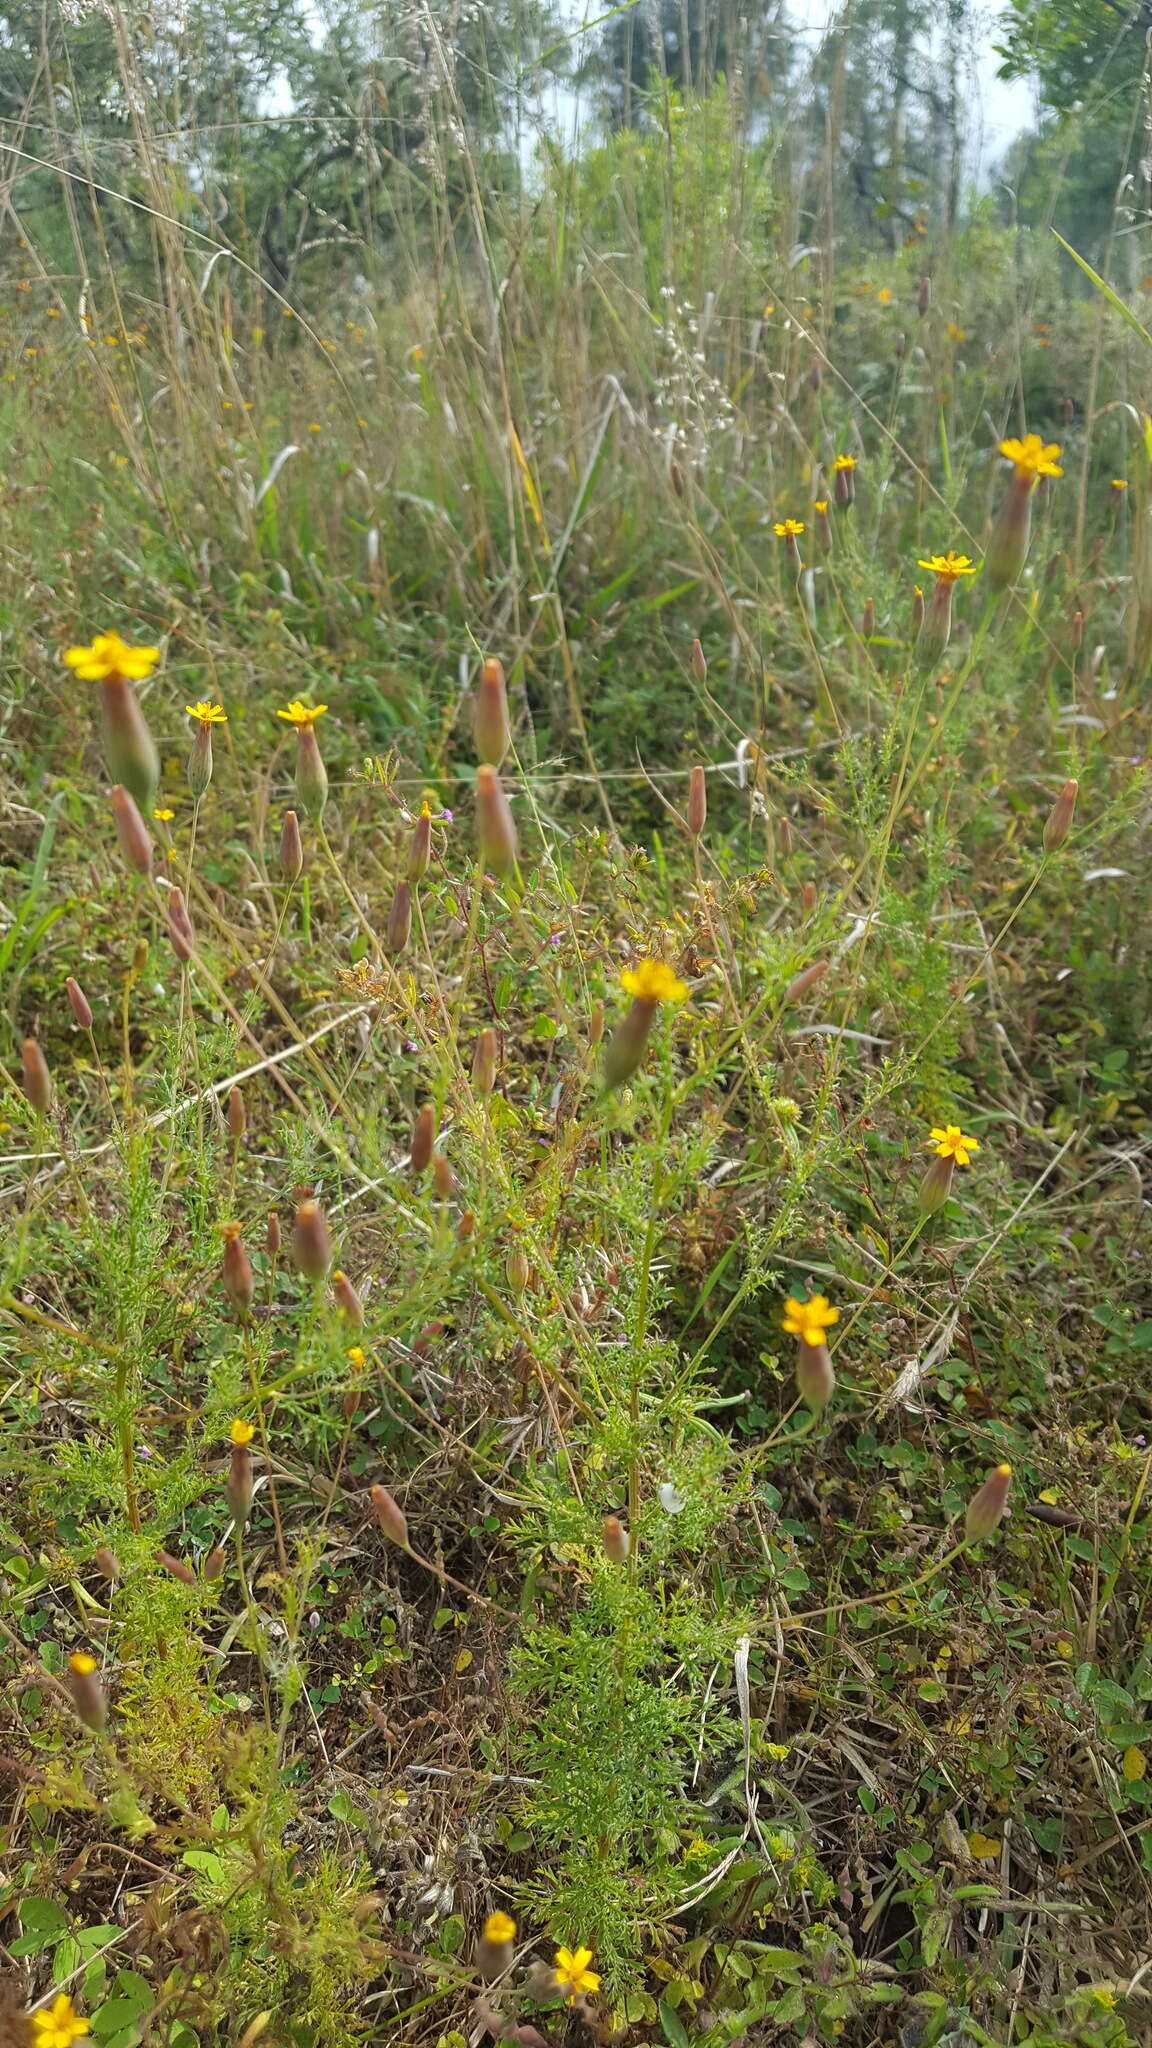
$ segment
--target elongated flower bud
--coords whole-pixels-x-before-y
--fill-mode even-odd
[[[1083,642],[1083,612],[1078,609],[1073,612],[1071,635],[1071,641],[1073,654],[1079,652]]]
[[[491,1097],[495,1084],[498,1060],[498,1043],[495,1031],[486,1026],[478,1035],[474,1050],[471,1073],[472,1085],[478,1095],[486,1101]]]
[[[813,358],[810,362],[808,374],[808,380],[810,388],[813,392],[819,392],[822,386],[822,367],[819,359]]]
[[[925,613],[916,644],[915,654],[918,665],[925,670],[934,669],[948,647],[952,625],[953,582],[948,578],[938,577]]]
[[[992,526],[985,558],[984,573],[992,589],[1003,590],[1016,582],[1023,568],[1029,548],[1031,532],[1033,478],[1015,473],[1010,480]]]
[[[222,1281],[227,1298],[243,1321],[250,1313],[255,1297],[255,1282],[250,1259],[244,1244],[239,1223],[232,1222],[223,1226]]]
[[[705,772],[703,766],[696,766],[691,770],[686,818],[689,832],[694,838],[699,838],[704,831],[707,815],[707,792]]]
[[[515,1296],[526,1292],[531,1276],[530,1263],[526,1255],[518,1246],[514,1246],[506,1255],[505,1270],[509,1288]]]
[[[1043,841],[1045,851],[1052,854],[1066,842],[1072,827],[1078,793],[1078,781],[1070,778],[1065,784],[1054,802],[1045,826]]]
[[[203,722],[197,725],[186,763],[186,778],[190,792],[197,803],[202,799],[211,783],[213,772],[213,748],[211,723]]]
[[[833,545],[833,536],[826,499],[817,502],[814,508],[815,514],[815,529],[818,544],[822,553],[826,554],[830,553]]]
[[[955,1159],[950,1156],[933,1158],[922,1180],[919,1193],[918,1204],[921,1214],[926,1216],[936,1213],[949,1198],[955,1171]]]
[[[363,1328],[365,1318],[363,1305],[356,1289],[344,1271],[338,1269],[333,1271],[331,1281],[334,1299],[339,1313],[352,1328],[359,1330]]]
[[[927,276],[923,276],[920,280],[917,301],[917,310],[921,317],[926,316],[931,307],[931,279]]]
[[[911,616],[911,632],[914,638],[919,635],[925,621],[925,603],[923,590],[917,585],[914,590],[914,595]]]
[[[789,1006],[803,999],[819,982],[828,971],[829,961],[824,960],[813,963],[794,978],[785,991],[782,999],[784,1006]]]
[[[111,799],[117,836],[121,853],[126,862],[139,873],[146,876],[151,873],[152,857],[152,841],[133,795],[127,788],[117,784],[111,789]]]
[[[481,665],[472,707],[473,737],[479,761],[498,769],[503,761],[510,745],[510,727],[504,669],[496,658],[488,658]]]
[[[476,1946],[476,1970],[483,1982],[489,1983],[502,1975],[513,1962],[516,1922],[504,1912],[496,1911],[489,1915]]]
[[[476,1236],[476,1218],[473,1209],[465,1209],[461,1214],[456,1230],[457,1241],[463,1244],[468,1242]]]
[[[517,834],[509,805],[496,770],[488,764],[482,764],[477,771],[475,792],[477,837],[482,860],[493,873],[502,876],[510,872],[515,865],[517,854]]]
[[[298,1270],[310,1279],[321,1280],[326,1276],[331,1262],[332,1253],[330,1236],[322,1208],[316,1200],[307,1198],[299,1202],[296,1210],[293,1231],[293,1257]]]
[[[1002,1519],[1006,1510],[1012,1477],[1012,1468],[1007,1463],[996,1466],[975,1493],[967,1506],[965,1517],[965,1538],[970,1542],[986,1539],[992,1534]]]
[[[303,871],[304,856],[298,817],[296,810],[288,809],[284,815],[279,853],[279,864],[282,877],[289,882],[295,882]]]
[[[829,1349],[826,1343],[810,1344],[799,1338],[797,1348],[795,1375],[798,1393],[809,1409],[815,1414],[822,1413],[835,1390],[836,1380]]]
[[[23,1091],[32,1108],[40,1115],[46,1116],[51,1110],[53,1094],[51,1076],[42,1050],[37,1040],[29,1035],[22,1043],[21,1054]]]
[[[698,684],[702,686],[707,682],[708,674],[708,664],[699,638],[693,641],[691,651],[691,666],[693,675]]]
[[[93,1562],[104,1577],[113,1583],[122,1576],[120,1562],[114,1551],[110,1547],[100,1546],[93,1554]]]
[[[409,1538],[406,1517],[391,1492],[381,1484],[374,1484],[370,1489],[370,1498],[375,1519],[385,1535],[401,1548],[408,1548]]]
[[[871,639],[875,632],[875,610],[873,598],[869,597],[865,602],[861,623],[861,634],[864,639]]]
[[[281,1247],[282,1237],[280,1221],[278,1213],[274,1210],[269,1212],[266,1226],[265,1239],[266,1253],[271,1260],[275,1260],[279,1255]]]
[[[397,955],[404,951],[410,941],[412,922],[412,886],[407,880],[402,880],[397,885],[390,909],[386,929],[386,947],[391,954]]]
[[[227,1559],[227,1553],[224,1545],[216,1545],[205,1557],[203,1568],[203,1574],[206,1581],[211,1582],[217,1581],[222,1577]]]
[[[603,1518],[602,1531],[602,1542],[605,1555],[612,1563],[621,1564],[626,1562],[629,1556],[631,1547],[629,1534],[615,1515],[608,1515]]]
[[[160,1566],[179,1582],[189,1587],[195,1586],[197,1582],[195,1572],[182,1561],[163,1549],[158,1549],[155,1555]]]
[[[855,491],[855,467],[836,467],[834,478],[834,497],[836,505],[839,509],[847,509],[854,503]]]
[[[605,1088],[615,1089],[625,1085],[637,1071],[644,1057],[652,1027],[659,1005],[656,1000],[636,996],[605,1047],[602,1060],[602,1072]]]
[[[166,926],[168,939],[177,958],[184,964],[193,958],[195,950],[195,936],[182,891],[174,885],[169,892],[167,901]]]
[[[251,1507],[254,1489],[254,1479],[250,1446],[254,1435],[253,1425],[237,1417],[230,1426],[231,1455],[229,1469],[225,1483],[225,1496],[231,1515],[238,1526],[247,1520]]]
[[[240,1086],[233,1086],[228,1094],[226,1117],[229,1135],[236,1141],[243,1139],[247,1130],[247,1114],[244,1098]]]
[[[425,1102],[419,1111],[414,1124],[410,1148],[409,1166],[414,1173],[422,1173],[426,1171],[432,1160],[436,1136],[436,1119],[434,1107],[430,1102]]]
[[[431,848],[432,816],[426,804],[414,825],[409,847],[407,870],[407,882],[415,886],[425,875],[430,864]]]
[[[69,1003],[75,1023],[82,1030],[90,1031],[93,1023],[93,1013],[84,992],[78,982],[72,977],[67,977],[65,985]]]
[[[442,1201],[450,1201],[458,1191],[458,1183],[449,1161],[441,1151],[435,1150],[431,1161],[433,1185],[436,1196]]]
[[[107,1721],[107,1705],[98,1671],[97,1660],[87,1653],[77,1652],[68,1657],[67,1684],[77,1716],[90,1731],[100,1733]]]
[[[299,808],[317,823],[321,821],[326,804],[328,791],[328,775],[320,752],[314,724],[297,726],[297,755],[295,781],[295,790]]]
[[[105,758],[112,781],[128,790],[141,810],[146,814],[151,811],[160,777],[160,762],[156,747],[129,681],[113,676],[101,681],[102,728]]]

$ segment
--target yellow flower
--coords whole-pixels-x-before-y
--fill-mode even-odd
[[[70,1669],[80,1675],[90,1675],[97,1670],[97,1660],[88,1653],[82,1652],[77,1652],[70,1655],[68,1661]]]
[[[124,641],[117,632],[96,635],[90,645],[69,647],[62,656],[66,664],[84,681],[137,681],[148,677],[160,658],[160,649],[151,646],[135,647]]]
[[[1116,2002],[1115,1993],[1107,1986],[1101,1985],[1090,1987],[1092,1998],[1107,2010],[1114,2010]]]
[[[977,573],[977,567],[967,555],[959,555],[950,550],[946,555],[937,554],[930,558],[918,559],[918,565],[934,573],[941,580],[948,583],[953,583],[961,577]]]
[[[1128,488],[1128,480],[1123,478],[1113,478],[1111,481],[1113,489],[1118,492],[1122,492]]]
[[[999,443],[999,453],[1015,464],[1017,477],[1033,481],[1042,476],[1059,477],[1064,473],[1057,460],[1061,453],[1059,444],[1044,444],[1039,434],[1029,433],[1022,439],[1013,436]]]
[[[488,1916],[483,1931],[483,1938],[494,1945],[502,1945],[513,1940],[517,1932],[515,1920],[502,1911],[497,1910]]]
[[[316,721],[328,708],[326,704],[310,707],[305,706],[300,700],[292,700],[287,708],[277,710],[276,715],[295,726],[302,727],[313,725]]]
[[[858,466],[856,457],[845,454],[835,456],[834,467],[835,471],[852,471]]]
[[[820,500],[814,502],[814,509],[817,514],[825,514],[828,509],[828,500]]]
[[[243,1419],[235,1418],[231,1424],[229,1433],[230,1439],[234,1446],[243,1447],[248,1445],[252,1442],[255,1432],[253,1425]]]
[[[893,296],[892,290],[886,287],[881,287],[877,293],[877,302],[883,305],[887,305],[892,302]]]
[[[175,818],[175,813],[172,809],[162,807],[153,809],[153,816],[156,821],[163,823],[171,822]]]
[[[556,1975],[561,1985],[570,1987],[567,2002],[574,2005],[577,1994],[598,1990],[601,1981],[599,1975],[588,1968],[592,1958],[592,1949],[580,1947],[573,1952],[566,1947],[559,1947],[556,1952],[554,1963]]]
[[[70,2048],[75,2040],[89,2033],[89,2021],[77,2014],[70,1998],[65,1993],[59,1993],[49,2006],[32,2014],[35,2048]]]
[[[840,1312],[820,1293],[803,1302],[793,1297],[786,1298],[783,1328],[785,1333],[796,1336],[809,1346],[815,1347],[824,1344],[825,1332],[839,1320]]]
[[[207,726],[227,722],[227,716],[220,705],[208,700],[200,700],[194,705],[185,705],[187,715],[197,721],[203,726]]]
[[[666,963],[647,958],[641,961],[635,969],[625,969],[621,974],[621,983],[628,994],[647,1002],[681,1002],[688,994],[687,986]]]
[[[936,1157],[943,1159],[953,1158],[958,1166],[967,1166],[971,1156],[981,1148],[979,1142],[963,1134],[961,1128],[950,1124],[945,1127],[935,1127],[931,1129],[929,1143],[935,1146]]]
[[[805,532],[805,523],[791,518],[780,521],[774,522],[774,531],[778,537],[798,537]]]
[[[953,342],[962,342],[967,338],[966,332],[953,322],[948,322],[946,329],[946,334]]]
[[[349,1361],[357,1370],[364,1366],[366,1353],[361,1346],[355,1346],[348,1349],[346,1355]]]

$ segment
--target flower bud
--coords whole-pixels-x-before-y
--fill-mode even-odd
[[[483,763],[477,770],[475,794],[478,845],[483,863],[499,877],[509,873],[515,865],[517,854],[517,835],[509,804],[495,769]]]
[[[985,557],[984,571],[989,584],[994,590],[1003,590],[1016,582],[1024,566],[1031,538],[1032,496],[1034,478],[1013,474],[992,525]]]
[[[861,634],[864,639],[871,639],[875,632],[875,610],[873,598],[869,597],[865,602],[861,622]]]
[[[69,1657],[66,1682],[77,1716],[90,1731],[98,1734],[105,1727],[107,1716],[107,1705],[98,1671],[97,1660],[87,1653],[78,1651]]]
[[[1083,642],[1083,611],[1077,608],[1073,613],[1071,634],[1072,652],[1078,654]]]
[[[451,1200],[458,1191],[458,1181],[445,1155],[436,1149],[433,1154],[431,1165],[434,1191],[437,1197],[443,1201]]]
[[[436,1119],[434,1107],[431,1102],[425,1102],[419,1111],[414,1124],[410,1147],[409,1166],[414,1173],[421,1174],[426,1171],[432,1160],[436,1137]]]
[[[847,509],[854,503],[855,491],[855,470],[851,467],[837,467],[834,476],[834,497],[836,505],[839,509]]]
[[[295,790],[299,808],[317,823],[321,821],[326,803],[328,790],[328,775],[319,749],[314,724],[297,726],[297,752]]]
[[[815,504],[815,530],[818,544],[822,553],[826,554],[830,553],[833,545],[832,529],[828,514],[827,500],[821,500]]]
[[[121,853],[126,862],[139,873],[146,876],[151,873],[152,857],[152,840],[133,796],[127,788],[117,784],[110,790],[117,836]]]
[[[810,388],[813,392],[819,392],[822,385],[822,369],[819,359],[813,358],[810,363],[808,374],[808,380]]]
[[[323,1280],[330,1266],[332,1253],[330,1236],[322,1208],[316,1200],[307,1198],[300,1201],[296,1208],[293,1231],[293,1258],[299,1271],[311,1280]]]
[[[254,1489],[254,1479],[250,1446],[254,1433],[253,1425],[238,1418],[232,1422],[230,1430],[231,1450],[229,1470],[225,1482],[225,1496],[232,1518],[238,1526],[242,1526],[250,1513]]]
[[[602,1057],[602,1076],[606,1088],[615,1089],[625,1085],[637,1071],[644,1057],[653,1022],[659,1005],[656,1001],[637,996],[607,1043]]]
[[[414,825],[409,847],[407,870],[407,882],[415,886],[425,875],[430,864],[432,819],[429,807],[425,804]]]
[[[266,1253],[270,1259],[274,1260],[279,1256],[282,1239],[280,1220],[277,1211],[269,1211],[266,1227],[265,1240]]]
[[[1011,1484],[1012,1469],[1006,1462],[994,1468],[970,1500],[965,1513],[965,1537],[968,1542],[983,1540],[992,1534],[1004,1516]]]
[[[700,641],[697,637],[692,644],[690,659],[693,676],[698,684],[702,686],[707,682],[708,674],[708,664]]]
[[[190,791],[197,804],[201,801],[211,783],[213,772],[213,748],[211,723],[202,722],[197,724],[186,764],[186,779]]]
[[[53,1094],[51,1076],[42,1050],[37,1040],[29,1035],[22,1043],[21,1054],[23,1091],[33,1110],[39,1115],[46,1116],[51,1110]]]
[[[782,1000],[783,1006],[789,1006],[803,999],[819,982],[828,971],[829,962],[825,960],[815,962],[796,976],[785,990]]]
[[[493,1092],[496,1078],[498,1057],[498,1044],[495,1030],[485,1026],[478,1035],[473,1056],[471,1075],[472,1085],[477,1094],[486,1102]]]
[[[93,1013],[84,992],[77,981],[72,977],[67,977],[65,985],[68,999],[75,1023],[82,1030],[91,1031],[93,1022]]]
[[[594,1049],[603,1041],[606,1019],[605,1008],[603,1002],[597,1001],[593,1006],[589,1016],[588,1029],[588,1042],[590,1047]]]
[[[279,852],[279,865],[282,878],[291,883],[298,879],[303,869],[304,857],[298,817],[295,810],[287,809],[284,815]]]
[[[689,833],[695,838],[699,838],[704,831],[707,815],[707,793],[705,772],[703,766],[696,766],[691,770],[687,808],[687,824]]]
[[[922,1179],[918,1201],[920,1213],[925,1216],[937,1213],[950,1196],[956,1161],[950,1156],[946,1158],[934,1157]]]
[[[911,617],[911,631],[913,638],[919,635],[924,623],[925,615],[925,603],[923,591],[919,586],[915,586]]]
[[[408,1528],[405,1515],[390,1491],[381,1484],[374,1484],[370,1489],[370,1499],[374,1516],[383,1533],[398,1546],[406,1549],[409,1543]]]
[[[505,1271],[509,1287],[514,1295],[523,1294],[527,1289],[531,1276],[530,1262],[520,1247],[514,1246],[507,1254],[505,1262]]]
[[[387,950],[394,956],[404,951],[410,941],[412,921],[412,889],[408,880],[402,880],[397,885],[388,916],[385,939]]]
[[[174,885],[168,893],[166,916],[167,936],[177,959],[185,963],[193,958],[195,950],[195,937],[182,890]]]
[[[125,788],[143,812],[151,812],[160,776],[159,756],[130,682],[111,675],[101,682],[102,725],[105,758],[112,782]]]
[[[479,761],[498,768],[503,761],[510,745],[510,728],[504,671],[501,663],[495,658],[488,658],[482,663],[473,700],[472,717],[474,743]]]
[[[93,1554],[93,1562],[104,1577],[113,1583],[122,1576],[120,1563],[114,1551],[106,1546],[100,1546]]]
[[[631,1547],[629,1534],[615,1515],[608,1515],[603,1518],[602,1531],[602,1542],[605,1555],[614,1564],[624,1564],[629,1556]]]
[[[1043,840],[1045,852],[1052,853],[1059,849],[1068,838],[1073,822],[1078,793],[1078,781],[1070,778],[1065,784],[1054,802],[1045,825]]]
[[[456,1230],[457,1241],[463,1244],[468,1242],[476,1235],[476,1219],[474,1211],[470,1208],[464,1210],[459,1219]]]
[[[222,1577],[225,1567],[227,1556],[226,1548],[222,1545],[217,1545],[206,1555],[203,1566],[203,1575],[206,1581],[213,1582],[218,1580]]]
[[[820,1414],[827,1405],[835,1389],[836,1379],[827,1343],[811,1344],[801,1339],[797,1343],[797,1350],[795,1374],[798,1394],[813,1414]]]
[[[509,1968],[513,1960],[517,1923],[506,1914],[499,1911],[490,1914],[476,1946],[476,1972],[485,1983],[492,1982]]]
[[[245,1102],[239,1086],[233,1086],[228,1094],[226,1117],[229,1134],[236,1142],[244,1138],[247,1128],[247,1118]]]
[[[365,1319],[363,1305],[356,1289],[344,1271],[338,1269],[333,1271],[331,1278],[333,1295],[338,1312],[352,1328],[359,1330],[363,1328]]]
[[[925,613],[916,643],[915,654],[917,663],[925,672],[934,669],[948,647],[952,624],[953,583],[948,577],[938,577]]]
[[[923,276],[920,280],[917,302],[917,310],[921,317],[926,316],[931,307],[931,282],[929,276]]]
[[[239,1223],[231,1222],[223,1226],[222,1279],[225,1293],[230,1303],[243,1321],[250,1313],[255,1297],[255,1282],[250,1259],[244,1244]]]
[[[163,1549],[158,1549],[156,1555],[157,1561],[163,1569],[185,1586],[194,1587],[197,1582],[195,1573],[183,1562]]]

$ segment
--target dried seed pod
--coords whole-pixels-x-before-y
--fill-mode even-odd
[[[511,738],[504,669],[498,659],[486,658],[481,665],[472,706],[473,737],[479,761],[498,769],[507,754]]]
[[[1012,1478],[1012,1467],[1006,1463],[996,1466],[969,1501],[965,1516],[965,1537],[968,1542],[983,1540],[992,1534],[1002,1519],[1006,1510]]]
[[[75,1023],[82,1030],[91,1031],[93,1022],[93,1013],[86,997],[79,983],[72,977],[67,977],[65,986],[69,1003]]]
[[[375,1519],[385,1535],[401,1548],[407,1548],[409,1542],[408,1527],[405,1515],[389,1490],[381,1484],[375,1484],[370,1489],[370,1498]]]
[[[607,1515],[603,1518],[602,1529],[602,1542],[604,1553],[611,1562],[618,1564],[624,1564],[629,1557],[631,1546],[629,1534],[616,1515]]]
[[[23,1040],[21,1049],[22,1085],[23,1091],[34,1112],[47,1117],[52,1107],[53,1091],[49,1069],[42,1050],[37,1040],[30,1036]]]
[[[425,1102],[419,1111],[414,1123],[410,1147],[409,1166],[414,1173],[424,1173],[431,1163],[436,1141],[436,1119],[434,1107],[430,1102]]]
[[[336,1268],[330,1276],[334,1300],[339,1313],[352,1328],[359,1330],[363,1329],[365,1318],[363,1304],[356,1289],[344,1271]]]
[[[152,840],[133,796],[127,787],[116,784],[110,792],[117,837],[122,857],[135,871],[146,876],[151,873],[152,859]]]
[[[252,1425],[240,1418],[235,1418],[230,1427],[230,1463],[224,1490],[229,1510],[238,1526],[242,1526],[250,1513],[254,1489],[254,1477],[250,1445],[255,1433]]]
[[[385,940],[388,951],[394,955],[401,954],[409,944],[412,924],[412,885],[406,880],[401,880],[397,885],[388,916]]]
[[[291,883],[296,881],[302,873],[304,862],[304,854],[297,812],[293,809],[287,809],[284,815],[279,852],[279,865],[282,878]]]
[[[495,1031],[488,1026],[479,1032],[474,1050],[471,1073],[472,1086],[485,1102],[490,1098],[495,1085],[498,1057],[498,1043]]]
[[[293,1257],[298,1270],[310,1279],[320,1280],[325,1277],[331,1264],[332,1250],[330,1236],[322,1208],[314,1198],[300,1200],[296,1208],[293,1231]]]
[[[1067,840],[1073,824],[1078,792],[1078,780],[1068,779],[1053,804],[1046,823],[1043,838],[1045,852],[1050,853],[1057,851]]]
[[[66,1683],[78,1718],[91,1732],[100,1733],[105,1726],[107,1718],[107,1705],[96,1659],[86,1652],[75,1652],[68,1659]]]
[[[514,868],[517,856],[517,835],[509,804],[496,769],[483,763],[477,770],[475,793],[477,838],[482,861],[497,875],[504,876]]]
[[[707,815],[707,792],[705,770],[698,764],[691,769],[686,817],[689,834],[698,839],[704,831]]]
[[[227,1298],[243,1321],[250,1313],[255,1297],[255,1282],[250,1259],[243,1241],[240,1223],[231,1222],[223,1226],[222,1280]]]

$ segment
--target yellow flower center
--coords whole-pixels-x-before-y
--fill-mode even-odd
[[[966,1166],[972,1155],[981,1149],[978,1141],[964,1134],[959,1126],[950,1125],[943,1127],[932,1127],[928,1142],[934,1147],[936,1156],[942,1159],[953,1159],[957,1165]]]
[[[666,963],[646,957],[633,969],[625,969],[620,976],[624,990],[634,997],[647,1002],[682,1002],[688,994],[687,986]]]
[[[90,1654],[82,1652],[72,1653],[69,1659],[69,1668],[78,1675],[90,1675],[97,1670],[97,1662]]]
[[[243,1419],[237,1418],[232,1421],[229,1434],[232,1445],[239,1447],[245,1447],[251,1443],[255,1433],[253,1425]]]
[[[485,1940],[495,1945],[502,1945],[512,1941],[516,1934],[516,1923],[508,1914],[498,1910],[488,1916],[483,1931]]]

